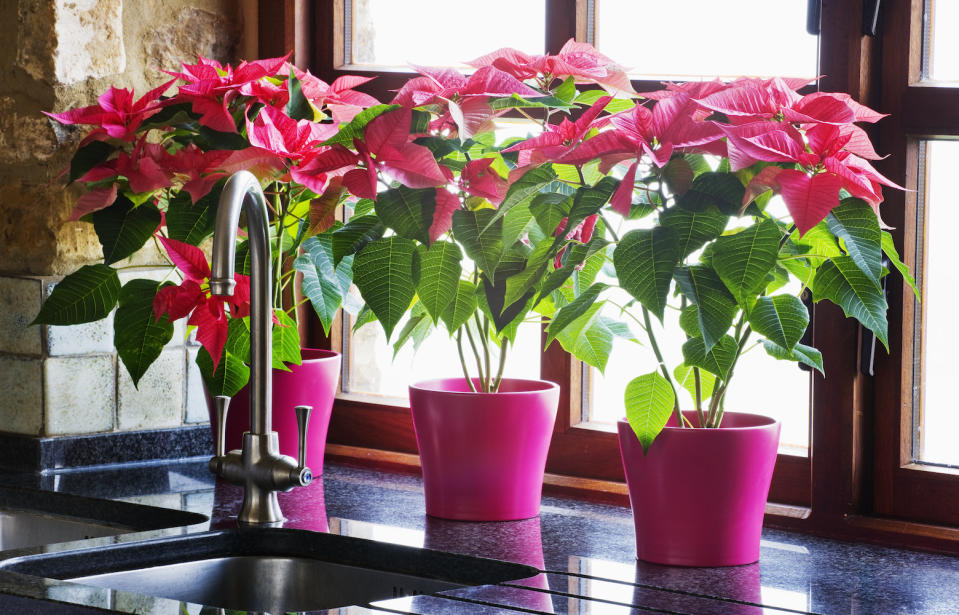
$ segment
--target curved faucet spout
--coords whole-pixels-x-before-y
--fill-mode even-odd
[[[270,372],[272,360],[272,287],[271,254],[268,229],[269,222],[266,201],[258,180],[248,171],[239,171],[229,178],[220,197],[215,225],[212,255],[210,289],[214,295],[232,296],[234,291],[235,252],[237,232],[241,211],[245,209],[251,257],[251,322],[250,429],[251,434],[269,434],[271,430],[271,401],[272,397]]]

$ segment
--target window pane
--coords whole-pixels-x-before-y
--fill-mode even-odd
[[[545,2],[505,0],[487,0],[481,4],[459,0],[352,0],[352,49],[347,51],[354,64],[396,66],[404,67],[410,64],[456,66],[502,47],[513,47],[529,53],[544,53],[545,35]]]
[[[348,365],[341,389],[346,393],[382,397],[398,402],[408,398],[408,385],[426,379],[448,377],[462,377],[455,339],[451,339],[442,327],[427,338],[415,353],[411,342],[404,346],[394,359],[392,346],[387,343],[382,327],[377,323],[370,323],[362,327],[350,337],[348,353]],[[538,323],[529,323],[521,326],[514,346],[509,349],[504,374],[508,377],[537,379],[540,375],[540,327]],[[400,323],[394,332],[394,341],[404,324]],[[474,364],[472,358],[467,358],[468,364],[472,372]],[[464,351],[470,356],[469,345],[464,343]]]
[[[928,79],[942,81],[959,81],[959,37],[955,36],[956,29],[959,28],[959,2],[927,0],[925,10],[925,21],[923,64],[923,76]]]
[[[759,345],[751,348],[741,356],[725,401],[725,410],[762,414],[782,421],[780,451],[784,453],[808,455],[809,436],[810,376],[793,362],[775,360]],[[612,304],[625,305],[631,298],[624,292],[604,307],[604,314],[627,324],[644,345],[616,340],[604,374],[592,369],[587,377],[585,416],[589,422],[612,423],[624,417],[624,392],[629,381],[636,377],[660,369],[639,322],[623,314]],[[678,324],[678,309],[667,309],[663,327],[653,319],[654,333],[670,372],[683,362],[681,348],[686,339]],[[781,197],[776,196],[766,208],[773,216],[787,213]],[[692,396],[680,387],[680,405],[684,410],[694,408]],[[797,294],[801,287],[795,281],[776,292]],[[619,237],[638,224],[629,222],[631,226],[618,230]],[[698,253],[687,258],[690,264],[698,259]],[[728,227],[736,227],[736,221],[732,218]]]
[[[818,74],[818,37],[808,34],[805,29],[807,0],[737,0],[731,3],[712,0],[598,0],[596,38],[598,49],[624,66],[636,77],[694,79],[721,76],[780,76],[812,78]]]
[[[925,144],[925,169],[922,195],[924,220],[920,230],[924,229],[926,238],[923,276],[921,359],[922,371],[920,416],[917,422],[918,446],[915,456],[919,461],[959,466],[959,449],[956,445],[956,436],[959,432],[959,414],[955,410],[954,371],[954,355],[959,339],[954,318],[954,306],[959,299],[959,277],[956,273],[953,230],[959,223],[959,209],[955,205],[953,175],[959,163],[959,141],[930,141]]]

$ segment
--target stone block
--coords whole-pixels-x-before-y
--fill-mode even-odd
[[[200,370],[196,363],[196,358],[199,346],[188,346],[186,362],[187,376],[186,410],[185,423],[200,423],[209,422],[209,412],[206,400],[206,395]]]
[[[32,359],[0,355],[0,421],[0,431],[30,435],[41,435],[43,427],[43,362],[40,358]]]
[[[82,434],[113,430],[116,405],[116,369],[115,358],[111,355],[91,355],[72,357],[50,357],[43,363],[44,381],[44,402],[45,435]]]
[[[0,352],[41,357],[43,350],[42,346],[43,330],[41,326],[28,326],[40,311],[43,295],[43,279],[34,277],[12,277],[0,276]]]
[[[122,431],[175,427],[183,423],[186,379],[185,368],[185,351],[181,348],[164,351],[146,372],[135,387],[125,367],[119,366],[117,387],[118,397],[118,428]]]
[[[123,40],[122,0],[55,0],[48,2],[26,0],[20,3],[17,64],[33,78],[68,85],[89,79],[122,73],[126,67],[126,56]]]
[[[40,162],[47,161],[56,154],[60,141],[51,120],[40,114],[39,110],[28,106],[26,110],[11,97],[3,96],[0,100],[0,163],[15,164],[31,161]]]
[[[233,57],[239,33],[236,23],[231,16],[215,13],[195,7],[185,7],[180,10],[171,22],[156,28],[149,37],[142,38],[147,64],[168,69],[178,68],[183,61],[195,59],[199,56],[223,60]]]
[[[67,326],[46,326],[47,354],[52,357],[74,355],[105,354],[113,352],[113,311],[106,318],[93,322]],[[45,297],[49,297],[56,283],[51,282],[47,285]]]

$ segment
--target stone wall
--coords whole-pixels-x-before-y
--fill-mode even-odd
[[[0,214],[0,431],[37,436],[48,436],[171,427],[206,420],[199,379],[191,360],[196,351],[180,329],[136,390],[112,349],[112,319],[71,327],[26,327],[59,277],[103,257],[91,225],[67,220],[79,191],[66,185],[60,175],[67,166],[74,148],[88,129],[62,126],[44,117],[40,111],[60,111],[90,104],[111,85],[133,89],[139,95],[169,78],[160,69],[172,69],[201,55],[232,63],[247,49],[240,46],[240,38],[255,2],[230,0],[6,0],[0,4],[0,37],[9,43],[0,48]],[[163,276],[153,253],[145,252],[117,265],[123,279]]]

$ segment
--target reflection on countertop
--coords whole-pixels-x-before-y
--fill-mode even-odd
[[[487,523],[449,521],[425,516],[421,481],[419,476],[326,463],[324,475],[308,487],[280,494],[281,506],[289,519],[285,527],[333,533],[527,564],[543,572],[534,578],[494,585],[451,590],[438,595],[402,598],[334,611],[337,615],[368,613],[504,613],[611,614],[643,612],[747,615],[799,613],[856,614],[908,613],[913,615],[959,613],[959,558],[827,540],[772,530],[764,531],[760,563],[732,568],[676,568],[636,562],[632,522],[628,508],[545,496],[540,517],[522,521]],[[185,528],[158,530],[87,542],[91,545],[232,527],[243,494],[238,487],[212,480],[204,460],[186,462],[109,467],[44,475],[0,474],[0,484],[141,503],[205,514],[212,520]],[[160,602],[146,596],[0,573],[0,613],[84,613],[89,606],[125,613],[168,613],[151,609]],[[41,596],[60,603],[24,603],[21,598]],[[197,604],[170,615],[199,614]],[[41,552],[51,547],[17,553]]]

